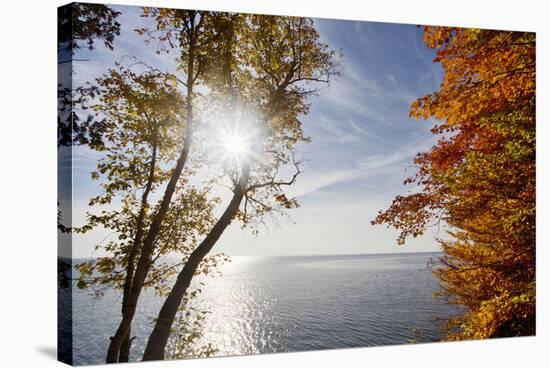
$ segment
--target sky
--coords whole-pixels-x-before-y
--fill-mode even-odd
[[[419,97],[437,90],[442,80],[441,66],[433,62],[434,52],[422,43],[422,29],[414,25],[320,19],[314,20],[321,37],[331,48],[343,50],[342,77],[334,80],[319,96],[311,98],[310,114],[301,118],[305,134],[313,139],[311,143],[299,147],[307,161],[296,183],[286,192],[299,200],[300,208],[289,211],[290,219],[284,218],[261,229],[257,236],[233,223],[225,232],[213,250],[231,255],[258,255],[262,256],[352,254],[439,251],[435,236],[445,236],[433,228],[421,237],[409,240],[405,246],[396,245],[397,232],[384,226],[370,224],[379,210],[387,208],[395,196],[419,189],[403,186],[403,179],[413,173],[412,161],[416,153],[428,150],[436,141],[429,131],[435,121],[416,121],[408,117],[410,103]],[[133,55],[162,70],[176,71],[172,56],[156,55],[133,30],[150,22],[140,16],[140,7],[116,7],[120,12],[121,35],[115,39],[113,52],[98,42],[92,52],[84,48],[78,51],[74,58],[87,60],[74,63],[73,85],[78,86],[99,76],[126,55]],[[100,189],[97,182],[91,180],[90,175],[100,155],[84,147],[75,147],[71,156],[61,150],[60,171],[72,170],[73,184],[73,225],[83,225],[89,197],[96,196]],[[93,250],[95,245],[112,235],[101,228],[85,235],[74,235],[72,253],[73,258],[85,258],[103,255]],[[230,193],[224,193],[221,198],[227,203]],[[68,249],[60,249],[61,255],[69,256]]]

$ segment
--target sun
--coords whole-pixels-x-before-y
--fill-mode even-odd
[[[240,129],[228,129],[223,131],[222,131],[218,138],[217,149],[214,159],[228,167],[235,168],[239,167],[244,163],[251,159],[251,142],[250,135]]]
[[[246,140],[243,136],[234,133],[230,133],[225,135],[222,139],[223,147],[226,153],[232,156],[239,157],[245,155],[248,149],[248,145]]]
[[[255,114],[245,111],[238,110],[238,112],[213,114],[212,118],[209,122],[207,131],[211,137],[208,141],[207,157],[209,161],[215,163],[232,172],[241,170],[243,167],[251,164],[259,158],[260,142],[262,142],[262,136]]]

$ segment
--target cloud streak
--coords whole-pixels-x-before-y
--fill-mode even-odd
[[[412,164],[413,159],[417,153],[427,150],[430,145],[425,142],[415,141],[399,150],[385,154],[365,155],[356,159],[352,167],[343,169],[339,169],[319,172],[305,172],[295,185],[289,189],[288,193],[294,197],[301,197],[329,187],[333,185],[349,182],[393,171],[394,172],[398,171],[403,168],[400,164],[407,165]]]

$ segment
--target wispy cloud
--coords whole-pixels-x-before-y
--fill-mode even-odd
[[[341,143],[345,143],[352,142],[360,140],[360,137],[359,137],[340,123],[326,117],[327,116],[322,115],[319,119],[320,126],[327,132],[331,134],[335,141]],[[356,123],[351,122],[355,128],[356,132],[361,132],[362,134],[366,134],[366,132],[355,124]]]
[[[358,158],[353,162],[351,167],[321,172],[310,172],[306,171],[299,179],[295,185],[288,190],[289,194],[294,197],[301,197],[331,186],[336,184],[348,182],[360,179],[364,179],[370,176],[379,175],[391,171],[397,172],[401,170],[406,166],[412,164],[413,157],[419,152],[425,151],[430,146],[429,142],[413,141],[399,150],[385,154],[377,154],[365,155]]]

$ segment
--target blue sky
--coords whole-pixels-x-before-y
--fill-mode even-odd
[[[394,196],[415,189],[402,186],[403,179],[411,172],[412,159],[417,152],[426,151],[435,142],[429,130],[434,122],[416,121],[408,117],[410,103],[415,99],[438,89],[442,76],[441,65],[433,63],[434,53],[422,44],[422,28],[410,25],[319,19],[315,23],[321,36],[333,49],[343,49],[343,77],[333,81],[320,97],[312,97],[310,114],[301,118],[305,132],[313,142],[299,148],[308,160],[303,173],[288,193],[297,197],[301,207],[290,212],[292,222],[284,219],[261,230],[258,236],[242,230],[236,222],[226,231],[214,249],[233,255],[271,255],[412,252],[437,250],[435,230],[400,247],[396,243],[397,232],[382,226],[371,226],[370,222],[379,210],[387,207]],[[175,66],[170,56],[158,56],[143,44],[143,39],[132,30],[150,21],[139,16],[141,9],[136,7],[117,7],[120,11],[121,36],[115,39],[113,52],[98,44],[94,51],[82,50],[75,57],[89,61],[75,63],[73,81],[77,85],[97,77],[125,55],[134,55],[163,70],[174,71]],[[76,225],[84,220],[88,199],[100,190],[89,177],[99,155],[81,146],[73,151],[73,214]],[[90,257],[96,244],[108,235],[103,229],[88,234],[74,236],[73,257]],[[69,165],[61,164],[61,170],[67,170]]]

